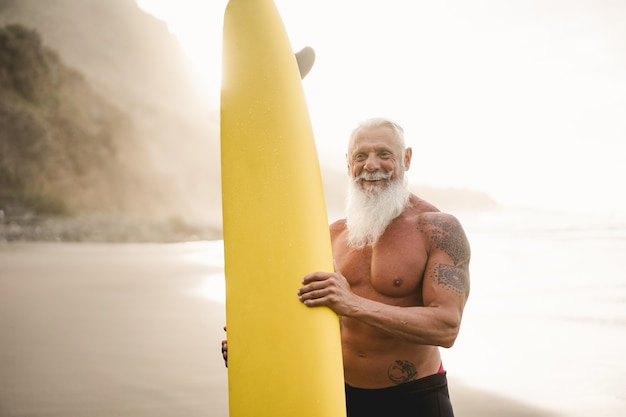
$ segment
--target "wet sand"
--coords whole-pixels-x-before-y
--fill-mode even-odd
[[[215,264],[198,260],[199,247],[192,244],[89,244],[18,243],[0,245],[0,416],[92,417],[228,416],[227,375],[219,351],[223,335],[224,305],[198,295],[197,289],[206,287],[207,278],[222,271]],[[544,410],[459,383],[453,378],[454,370],[449,369],[450,389],[457,417],[527,417],[556,416]]]

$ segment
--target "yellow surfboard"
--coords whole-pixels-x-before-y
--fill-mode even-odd
[[[307,308],[298,301],[297,294],[303,276],[310,272],[334,269],[319,163],[298,66],[281,18],[272,0],[229,0],[225,14],[223,40],[223,75],[221,97],[221,147],[223,218],[226,288],[226,317],[229,359],[228,364],[229,406],[231,417],[345,417],[345,399],[338,317],[328,308]]]

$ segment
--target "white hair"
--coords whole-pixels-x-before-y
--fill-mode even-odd
[[[410,194],[408,189],[406,176],[402,174],[382,189],[374,188],[364,190],[358,184],[357,179],[350,181],[347,195],[346,216],[348,235],[348,244],[352,247],[359,249],[369,245],[374,245],[392,221],[401,214],[409,200]]]
[[[381,127],[387,127],[391,128],[394,133],[395,140],[400,150],[403,151],[406,147],[404,136],[404,130],[399,124],[394,121],[390,119],[386,118],[376,117],[378,118],[371,118],[360,122],[353,130],[350,135],[348,148],[349,150],[353,147],[354,140],[357,134],[361,129],[365,129]]]
[[[348,245],[359,249],[369,245],[374,245],[392,221],[401,214],[409,200],[410,194],[407,185],[407,179],[404,172],[407,168],[404,157],[400,157],[399,161],[398,174],[397,178],[391,180],[391,173],[371,172],[364,171],[350,182],[347,195],[346,208],[346,218],[348,234]],[[350,135],[348,153],[353,148],[356,137],[361,129],[368,129],[382,127],[388,127],[394,132],[395,146],[398,155],[404,156],[406,151],[403,128],[392,120],[384,118],[372,118],[360,122]],[[363,188],[359,184],[362,180],[386,180],[389,182],[383,187]]]

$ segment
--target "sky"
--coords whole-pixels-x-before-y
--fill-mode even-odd
[[[409,175],[411,183],[442,187],[453,187],[485,192],[504,205],[585,211],[626,213],[626,24],[626,2],[619,0],[450,0],[446,1],[372,0],[274,0],[295,51],[309,45],[316,50],[316,64],[303,82],[321,165],[345,170],[345,148],[348,135],[359,120],[376,116],[390,117],[404,126],[407,145],[413,147],[413,160]],[[136,0],[143,9],[167,23],[170,31],[176,35],[197,69],[208,101],[218,107],[221,73],[221,33],[226,0]]]

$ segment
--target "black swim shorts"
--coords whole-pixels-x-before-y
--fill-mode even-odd
[[[348,417],[453,417],[453,412],[448,390],[446,373],[443,372],[391,387],[378,389],[366,389],[352,387],[346,384],[346,404]]]

